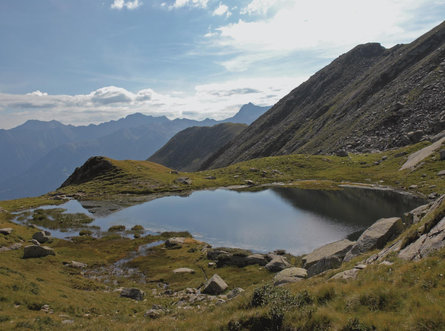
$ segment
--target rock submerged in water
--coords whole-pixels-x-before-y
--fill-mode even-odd
[[[31,245],[30,246],[26,246],[24,249],[24,254],[23,259],[30,258],[37,258],[44,257],[50,255],[55,255],[55,253],[53,249],[45,246]]]
[[[220,294],[225,291],[228,287],[228,286],[225,282],[218,274],[214,274],[204,285],[202,290],[201,291],[202,293],[212,295],[216,295]]]
[[[349,261],[353,258],[359,255],[368,251],[376,248],[381,249],[386,245],[386,243],[393,239],[403,231],[403,226],[401,218],[397,217],[391,218],[383,218],[379,220],[369,227],[359,238],[356,243],[346,255],[344,259],[345,262]]]

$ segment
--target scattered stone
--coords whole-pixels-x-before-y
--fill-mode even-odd
[[[436,174],[439,176],[445,176],[445,170],[441,170],[443,171],[440,171]]]
[[[428,195],[428,199],[433,200],[435,199],[440,195],[436,192],[434,192]]]
[[[273,254],[269,254],[270,262],[265,265],[265,267],[268,271],[273,272],[278,272],[284,269],[291,267],[291,266],[287,261],[285,257],[283,256]]]
[[[368,266],[365,264],[359,264],[355,266],[354,269],[357,269],[362,270],[366,268]]]
[[[161,306],[157,305],[153,305],[151,309],[147,311],[144,315],[144,317],[147,317],[152,319],[156,319],[169,312],[169,310]]]
[[[74,321],[72,320],[63,320],[62,323],[63,325],[67,325],[74,324]]]
[[[254,182],[251,180],[245,180],[246,185],[251,186],[255,186],[256,185],[255,182]]]
[[[185,238],[183,237],[174,237],[167,239],[165,242],[165,246],[168,248],[180,248],[185,241]]]
[[[273,252],[273,253],[277,255],[285,255],[286,253],[287,252],[283,249],[278,249]]]
[[[348,155],[348,153],[344,150],[340,150],[335,153],[337,155],[335,156],[343,157],[347,157]]]
[[[246,257],[246,261],[247,265],[251,265],[256,264],[263,266],[265,266],[267,263],[268,262],[266,258],[263,254],[253,254]]]
[[[292,283],[300,281],[305,278],[307,278],[308,274],[306,269],[294,267],[290,267],[292,268],[288,268],[284,269],[278,273],[274,276],[274,285],[277,286],[289,283]]]
[[[356,278],[358,273],[361,270],[357,269],[353,268],[353,269],[346,270],[336,274],[329,279],[342,279],[346,280],[350,279],[354,279]]]
[[[20,243],[15,243],[13,244],[8,247],[5,246],[1,247],[0,248],[0,252],[4,252],[12,250],[17,250],[22,247],[22,244]]]
[[[30,258],[37,258],[44,257],[50,255],[55,255],[55,253],[53,249],[45,246],[31,245],[30,246],[26,246],[24,249],[24,254],[23,259]]]
[[[409,189],[417,189],[418,187],[418,185],[413,185],[409,186]]]
[[[209,262],[208,265],[208,267],[214,267],[216,264],[213,262]]]
[[[192,180],[190,178],[186,177],[179,177],[175,179],[174,182],[178,184],[190,185],[192,184]]]
[[[328,244],[316,249],[312,252],[303,257],[304,266],[308,271],[309,277],[320,273],[326,270],[332,269],[336,268],[340,266],[343,259],[348,251],[352,248],[355,243],[347,239],[346,239]]]
[[[210,180],[214,180],[217,178],[214,176],[206,176],[208,177],[204,177],[204,179]]]
[[[43,312],[52,314],[53,313],[54,313],[53,309],[51,309],[49,305],[46,304],[42,306],[40,310]]]
[[[230,291],[227,295],[228,300],[229,299],[232,299],[236,297],[245,291],[243,290],[245,289],[239,288],[234,288],[234,289]]]
[[[445,150],[441,150],[440,153],[440,159],[441,161],[445,160]]]
[[[30,241],[32,244],[40,246],[40,242],[35,239],[31,239]]]
[[[389,266],[393,265],[393,262],[391,262],[386,260],[384,261],[383,261],[379,264]]]
[[[87,267],[87,264],[75,261],[72,261],[68,262],[63,262],[63,265],[67,267],[78,268],[78,269],[82,269]]]
[[[142,301],[144,298],[145,294],[142,290],[135,288],[123,288],[120,294],[121,297],[125,297],[140,301]]]
[[[40,231],[33,234],[32,239],[34,239],[38,241],[41,244],[48,242],[50,240],[50,236],[51,234],[47,231]]]
[[[170,174],[178,174],[178,171],[174,170],[172,170],[171,169]]]
[[[369,227],[359,238],[356,243],[346,255],[343,261],[348,261],[357,256],[363,253],[376,248],[381,249],[385,246],[386,243],[393,239],[403,231],[403,226],[401,218],[393,217],[395,218],[383,218],[379,220]]]
[[[205,294],[216,295],[220,294],[226,290],[228,286],[225,282],[219,275],[215,274],[205,283],[201,292]]]
[[[388,156],[384,155],[386,156],[383,156],[381,160],[383,161],[387,160]]]
[[[178,268],[174,270],[173,269],[173,273],[178,274],[194,274],[195,272],[195,270],[188,268]]]
[[[11,228],[4,228],[0,229],[0,234],[6,235],[10,235],[13,231],[13,229]]]

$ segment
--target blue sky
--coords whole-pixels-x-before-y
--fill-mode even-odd
[[[29,119],[56,120],[72,124],[96,123],[125,116],[134,112],[200,119],[211,117],[219,119],[233,115],[243,103],[251,102],[267,106],[274,103],[336,57],[360,43],[376,41],[387,47],[411,41],[441,22],[445,16],[445,0],[291,0],[38,0],[0,0],[0,128],[11,128]]]

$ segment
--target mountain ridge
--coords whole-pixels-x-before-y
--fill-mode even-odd
[[[428,136],[436,134],[445,129],[445,111],[441,108],[445,101],[445,78],[443,74],[445,67],[445,21],[408,45],[397,45],[389,49],[383,48],[380,44],[372,43],[357,46],[339,57],[292,91],[252,124],[234,140],[216,153],[205,163],[201,169],[221,167],[238,162],[259,157],[297,153],[326,154],[341,152],[368,152],[403,146],[420,141]]]

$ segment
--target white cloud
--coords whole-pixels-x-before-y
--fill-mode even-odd
[[[275,103],[303,81],[306,77],[267,77],[261,78],[242,79],[217,83],[197,85],[192,93],[181,91],[173,91],[169,93],[159,93],[149,88],[140,90],[134,93],[123,88],[112,86],[104,87],[87,94],[75,95],[50,95],[38,91],[21,95],[0,93],[0,122],[2,128],[10,128],[18,125],[30,119],[47,120],[57,120],[67,124],[81,125],[117,119],[136,112],[156,116],[166,115],[170,118],[181,118],[185,116],[199,120],[207,118],[223,119],[234,115],[242,105],[251,102],[260,105],[271,105]]]
[[[274,6],[281,1],[273,0],[252,0],[245,8],[241,9],[241,14],[245,15],[246,14],[252,15],[253,14],[260,14],[264,15]]]
[[[410,23],[416,13],[416,9],[429,4],[435,3],[436,0],[376,0],[372,1],[358,0],[347,0],[327,1],[323,0],[301,1],[281,0],[283,1],[253,0],[242,12],[249,14],[258,13],[265,14],[274,6],[273,13],[261,17],[255,20],[241,20],[211,30],[205,36],[215,48],[230,50],[237,55],[220,63],[229,71],[243,71],[248,69],[251,65],[264,60],[276,60],[299,51],[314,51],[323,52],[326,57],[334,57],[358,44],[373,41],[382,43],[386,46],[391,46],[397,43],[409,41],[420,35],[438,22],[431,22],[431,26],[422,25],[421,30],[412,27]]]
[[[115,1],[111,4],[111,8],[120,10],[124,8],[126,8],[130,10],[135,9],[141,6],[142,4],[142,2],[138,0],[132,0],[134,1],[127,0],[129,1],[121,0],[113,0]]]
[[[227,17],[231,16],[232,13],[230,11],[227,5],[220,3],[218,7],[213,11],[213,16],[221,16],[226,15]]]
[[[45,92],[41,92],[40,90],[36,90],[36,91],[26,94],[29,95],[42,96],[46,96],[49,94]]]
[[[174,4],[170,6],[169,5],[169,9],[175,9],[184,7],[188,6],[188,7],[207,8],[208,0],[175,0]]]

